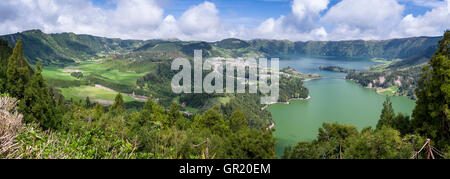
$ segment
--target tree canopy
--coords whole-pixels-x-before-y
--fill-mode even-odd
[[[430,60],[427,65],[423,67],[422,77],[420,78],[418,88],[416,91],[417,99],[416,106],[413,112],[413,128],[422,135],[430,138],[434,141],[438,141],[441,146],[450,144],[450,122],[449,111],[450,89],[450,62],[449,58],[450,36],[450,32],[448,29],[444,35],[443,39],[439,43],[439,48]]]

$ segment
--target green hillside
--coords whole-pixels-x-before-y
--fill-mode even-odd
[[[286,41],[268,40],[254,40],[250,41],[252,46],[260,51],[271,55],[276,54],[290,54],[313,55],[335,56],[358,57],[368,57],[391,58],[404,58],[412,56],[432,46],[435,52],[437,48],[436,43],[443,37],[412,37],[414,38],[394,39],[390,40],[372,41],[355,40],[349,41],[319,41],[297,42]]]
[[[106,38],[87,35],[77,35],[73,33],[46,34],[39,30],[30,30],[25,32],[1,36],[0,38],[8,41],[11,46],[14,46],[19,39],[23,39],[25,55],[29,62],[34,64],[38,61],[40,61],[45,65],[54,64],[59,65],[63,65],[77,61],[87,60],[101,56],[105,54],[116,52],[121,52],[136,48],[141,45],[142,41],[135,41],[115,39]]]
[[[63,65],[74,62],[105,57],[107,55],[114,55],[122,59],[127,60],[161,61],[182,56],[189,57],[193,57],[193,50],[203,50],[203,57],[210,57],[218,56],[227,57],[258,56],[270,56],[296,54],[299,55],[315,55],[336,56],[359,57],[372,57],[393,59],[398,58],[404,59],[409,58],[408,63],[415,64],[425,62],[429,57],[437,48],[436,44],[441,37],[418,37],[398,39],[375,41],[351,40],[353,41],[320,41],[294,42],[286,40],[268,40],[260,39],[247,41],[236,39],[226,39],[216,42],[200,42],[196,41],[190,42],[183,41],[155,40],[125,40],[99,37],[88,35],[79,35],[71,33],[46,34],[39,30],[31,30],[24,32],[0,36],[0,38],[8,41],[11,46],[15,45],[18,39],[22,39],[24,43],[24,47],[25,55],[29,62],[33,64],[40,60],[45,65]]]

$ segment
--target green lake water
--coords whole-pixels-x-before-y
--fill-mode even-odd
[[[274,136],[278,138],[278,144],[276,148],[277,156],[281,156],[285,147],[289,145],[293,146],[300,141],[310,141],[317,137],[318,130],[324,122],[337,122],[343,124],[351,124],[356,126],[360,129],[370,126],[375,127],[381,113],[382,105],[386,98],[376,93],[374,89],[363,88],[354,82],[343,79],[346,75],[342,73],[327,72],[318,70],[318,66],[323,65],[332,65],[341,66],[352,69],[362,70],[365,66],[376,64],[369,59],[359,58],[355,59],[343,58],[321,58],[299,57],[294,59],[280,61],[280,67],[290,66],[303,73],[318,73],[327,78],[312,80],[305,83],[310,92],[311,99],[307,101],[294,101],[289,104],[273,104],[268,108],[271,113],[276,124],[275,129]],[[394,109],[396,113],[401,112],[410,116],[416,102],[405,97],[391,97]]]

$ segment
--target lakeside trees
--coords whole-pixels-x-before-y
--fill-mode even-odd
[[[449,58],[450,32],[448,29],[444,35],[443,39],[439,43],[439,48],[438,50],[429,61],[428,65],[423,67],[422,77],[420,78],[418,88],[416,93],[418,98],[416,107],[413,112],[413,128],[422,135],[430,137],[433,141],[437,141],[440,147],[447,146],[450,144],[450,118],[449,114],[450,86],[450,62]]]
[[[389,88],[395,86],[398,88],[397,95],[404,95],[416,100],[415,91],[418,85],[418,80],[420,76],[421,66],[410,66],[410,67],[398,69],[389,69],[381,72],[363,71],[347,70],[347,74],[346,79],[352,80],[364,87],[379,88]]]
[[[358,132],[355,126],[351,126],[336,124],[329,124],[325,123],[319,130],[319,134],[317,138],[310,142],[300,142],[293,147],[286,148],[283,158],[311,158],[318,159],[349,158],[356,159],[360,158],[365,159],[380,159],[411,158],[413,152],[418,151],[420,146],[414,145],[414,143],[421,144],[425,143],[427,138],[431,139],[432,143],[437,146],[443,151],[447,151],[447,158],[450,153],[450,119],[448,113],[448,108],[450,92],[450,63],[449,59],[450,31],[446,30],[443,38],[439,43],[439,48],[427,65],[423,67],[422,76],[418,83],[416,107],[413,112],[412,119],[400,113],[396,116],[389,98],[383,103],[383,108],[377,125],[375,131],[369,127],[365,128]],[[426,156],[420,155],[416,158],[426,158]],[[344,131],[354,131],[352,132],[342,132]]]
[[[411,157],[411,143],[408,141],[404,141],[399,132],[394,129],[388,127],[384,127],[378,130],[374,130],[369,127],[364,129],[360,132],[352,125],[343,125],[335,123],[324,123],[322,127],[319,130],[318,137],[310,142],[300,142],[292,148],[287,148],[283,157],[289,159],[394,159],[407,158]]]

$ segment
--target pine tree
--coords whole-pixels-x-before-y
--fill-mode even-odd
[[[89,97],[90,96],[86,97],[86,101],[85,99],[86,103],[85,107],[88,109],[92,107],[92,104]]]
[[[26,85],[29,81],[31,76],[31,72],[30,71],[29,66],[24,56],[23,51],[22,41],[20,39],[16,44],[12,54],[8,60],[7,79],[6,85],[7,91],[11,96],[19,99],[23,98]]]
[[[392,106],[392,102],[391,102],[389,97],[387,97],[385,102],[383,104],[383,108],[381,113],[380,118],[378,122],[376,127],[378,130],[385,126],[387,126],[392,127],[395,119],[395,114],[394,110]]]
[[[418,87],[416,91],[417,100],[416,103],[417,104],[413,112],[413,126],[420,134],[429,138],[442,144],[450,144],[450,121],[448,108],[450,93],[450,65],[449,56],[450,36],[450,32],[448,29],[444,35],[443,39],[439,43],[439,47],[437,51],[429,61],[427,66],[424,66],[422,74],[419,80]]]
[[[403,135],[410,134],[412,132],[411,129],[411,124],[410,117],[399,112],[395,119],[393,126],[393,128],[397,130]]]
[[[202,130],[210,130],[214,133],[219,135],[223,135],[227,133],[229,129],[229,128],[225,122],[224,117],[219,111],[219,107],[215,107],[208,110],[201,115],[194,116],[194,120],[192,125],[196,128]]]
[[[105,111],[104,110],[103,106],[99,105],[101,104],[96,103],[94,107],[94,120],[99,120],[103,115]]]
[[[118,93],[115,98],[115,101],[113,105],[111,106],[110,111],[112,111],[120,114],[121,113],[125,112],[125,106],[123,98],[124,97],[120,94],[122,93]]]
[[[236,132],[240,130],[241,129],[249,129],[248,122],[245,117],[244,113],[239,110],[237,110],[232,113],[232,114],[229,121],[230,125],[230,129],[234,132]]]
[[[12,53],[12,48],[8,45],[8,41],[0,39],[0,93],[4,93],[6,90],[7,75],[6,75],[8,63],[8,59]]]
[[[19,103],[19,111],[24,114],[24,122],[38,122],[44,129],[53,128],[57,128],[60,124],[59,118],[56,117],[57,111],[55,107],[55,103],[50,95],[44,79],[41,73],[42,71],[42,65],[38,62],[35,72],[27,84],[23,93],[23,97]]]
[[[170,106],[170,108],[168,112],[168,118],[169,126],[173,126],[177,121],[183,118],[183,117],[180,111],[179,112],[179,108],[178,104],[174,103],[173,102]]]

